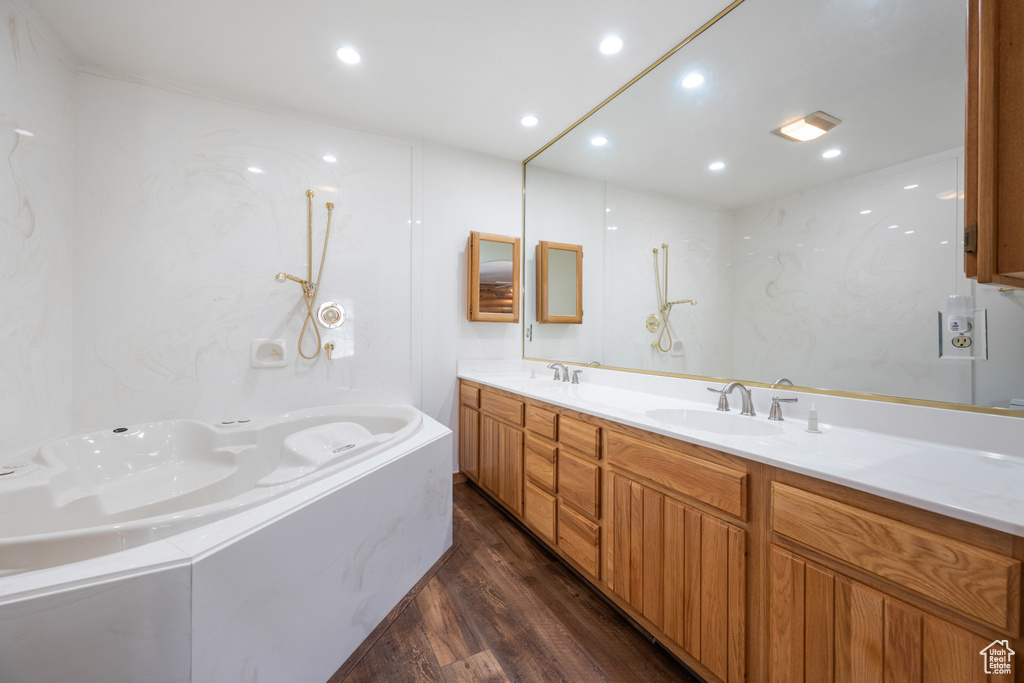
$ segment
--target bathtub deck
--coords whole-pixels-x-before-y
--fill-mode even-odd
[[[629,681],[695,683],[699,681],[658,646],[652,644],[597,595],[492,506],[468,483],[454,486],[454,547],[449,559],[346,676],[335,675],[329,683],[357,683],[387,681]]]

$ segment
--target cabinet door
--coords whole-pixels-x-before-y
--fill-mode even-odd
[[[479,457],[480,417],[479,412],[464,405],[460,407],[459,434],[459,470],[476,482],[479,476]]]
[[[612,474],[612,569],[610,584],[613,590],[724,681],[743,681],[745,676],[746,616],[746,538],[743,530],[692,508],[628,478]]]
[[[948,622],[920,611],[898,600],[773,546],[770,559],[770,681],[794,683],[978,683],[988,680],[980,652],[988,645],[988,641]]]
[[[481,422],[480,483],[516,514],[521,516],[523,512],[523,432],[482,414]]]

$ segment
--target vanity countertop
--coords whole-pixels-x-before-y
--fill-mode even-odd
[[[574,384],[549,380],[550,370],[521,369],[511,372],[489,370],[485,364],[460,364],[460,378],[710,448],[783,469],[804,474],[1004,532],[1024,537],[1024,439],[1017,440],[1017,431],[1024,429],[1024,419],[996,416],[996,429],[1015,431],[999,442],[1020,444],[1020,452],[973,449],[961,443],[945,443],[940,429],[928,432],[927,421],[962,420],[966,429],[978,429],[979,417],[959,416],[955,411],[928,409],[939,414],[909,413],[915,407],[897,406],[888,408],[889,419],[898,422],[903,417],[919,424],[926,435],[917,437],[834,424],[822,414],[818,434],[806,432],[808,400],[828,405],[828,411],[838,410],[830,398],[775,390],[754,388],[756,416],[741,416],[738,390],[730,396],[734,408],[729,414],[715,411],[717,396],[706,392],[706,400],[691,387],[679,397],[593,382]],[[780,394],[800,396],[805,403],[801,410],[784,403],[785,422],[767,420],[771,397]],[[704,382],[677,380],[699,384],[699,390],[704,392]],[[589,375],[602,373],[586,368]]]

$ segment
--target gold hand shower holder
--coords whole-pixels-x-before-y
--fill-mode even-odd
[[[657,292],[658,296],[659,314],[661,321],[659,337],[651,343],[652,348],[664,353],[672,350],[673,343],[672,336],[668,324],[672,308],[675,305],[688,303],[692,305],[697,305],[696,299],[686,299],[674,301],[668,301],[668,245],[664,243],[661,246],[664,251],[664,282],[660,276],[658,258],[659,248],[653,249]],[[662,339],[667,333],[668,339],[668,348],[662,348]]]
[[[274,278],[279,282],[290,280],[299,284],[303,290],[303,298],[307,311],[300,333],[298,344],[298,352],[304,359],[311,360],[317,357],[321,350],[321,337],[315,321],[314,307],[324,266],[330,231],[332,212],[335,205],[331,202],[326,203],[328,214],[323,248],[316,280],[312,280],[312,201],[315,193],[309,188],[306,192],[307,202],[307,279],[302,279],[284,272],[279,272]],[[310,321],[313,321],[313,331],[316,336],[316,351],[311,355],[306,355],[303,351],[303,340]]]

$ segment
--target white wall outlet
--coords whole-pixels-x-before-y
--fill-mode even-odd
[[[968,336],[964,335],[959,335],[953,337],[951,341],[954,347],[961,348],[965,348],[970,347],[972,343],[972,339]]]

